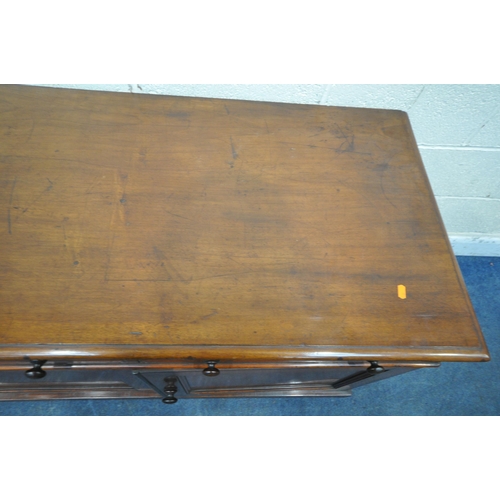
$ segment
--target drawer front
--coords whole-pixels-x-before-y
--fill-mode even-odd
[[[80,369],[68,367],[63,369],[45,368],[46,375],[38,379],[28,378],[24,370],[0,370],[0,400],[67,399],[116,398],[147,398],[158,397],[158,394],[144,386],[133,374],[132,370],[119,370]]]
[[[363,366],[354,366],[350,367],[314,369],[310,368],[264,369],[221,369],[219,376],[205,376],[201,370],[142,372],[136,374],[149,387],[155,387],[159,394],[173,392],[172,384],[175,383],[175,398],[235,397],[320,396],[330,397],[335,396],[351,396],[349,385],[337,390],[331,386],[334,382],[364,370]]]
[[[44,365],[38,368],[35,378],[25,369],[6,369],[0,366],[0,400],[60,399],[125,398],[160,398],[166,403],[175,403],[178,398],[271,397],[317,396],[328,397],[350,396],[353,388],[424,367],[423,363],[413,366],[387,366],[381,371],[377,369],[372,375],[366,376],[373,367],[367,364],[359,364],[322,368],[305,367],[297,368],[226,368],[221,366],[219,370],[209,366],[204,369],[157,369],[144,367],[139,371],[129,368],[68,366]]]

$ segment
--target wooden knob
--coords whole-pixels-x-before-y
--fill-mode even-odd
[[[177,379],[176,377],[170,377],[164,379],[166,385],[164,388],[164,392],[166,397],[161,400],[165,404],[173,404],[179,400],[174,396],[178,389],[176,385]]]
[[[178,399],[172,396],[171,397],[167,397],[162,399],[162,402],[165,404],[175,404],[178,400]]]
[[[220,370],[215,367],[215,365],[219,362],[217,361],[207,361],[207,363],[208,367],[203,370],[203,374],[207,376],[216,376],[220,374]]]
[[[47,363],[45,362],[47,361],[42,361],[34,360],[30,362],[33,364],[33,368],[30,369],[25,372],[25,376],[32,379],[40,379],[45,377],[47,373],[42,369],[43,364]]]

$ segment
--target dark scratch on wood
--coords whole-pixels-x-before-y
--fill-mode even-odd
[[[224,107],[228,115],[230,114],[230,112],[227,106],[225,104]]]
[[[190,283],[196,281],[200,281],[204,280],[217,278],[222,277],[235,277],[239,275],[249,274],[255,271],[242,271],[240,272],[236,272],[224,274],[214,275],[196,278],[191,277],[188,279],[133,279],[106,279],[106,281],[113,282],[159,282],[180,283],[178,282]]]
[[[190,119],[190,113],[182,111],[177,111],[173,110],[175,111],[167,111],[166,116],[170,118],[175,118],[181,120],[185,120],[190,122],[189,117]]]
[[[395,208],[397,208],[397,207],[387,195],[384,188],[384,182],[383,175],[384,175],[382,172],[380,180],[380,184],[381,190],[383,195],[390,204]]]
[[[232,261],[236,263],[237,265],[241,266],[246,269],[250,272],[255,272],[252,268],[247,265],[242,263],[242,262],[237,261],[229,255],[227,255],[227,258]]]
[[[142,147],[139,153],[139,161],[144,165],[147,167],[148,165],[147,157],[147,153],[148,151],[146,147]]]
[[[35,122],[32,118],[32,126],[27,139],[25,142],[26,143],[28,143],[30,140],[32,136],[35,126]]]
[[[191,278],[186,279],[178,270],[174,265],[169,257],[160,249],[156,246],[153,246],[153,251],[157,260],[157,261],[161,263],[165,273],[166,273],[168,278],[166,281],[175,282],[183,282],[188,284],[191,282]]]
[[[383,163],[375,166],[374,170],[379,171],[380,173],[380,188],[383,195],[388,202],[395,208],[398,208],[388,196],[385,191],[384,184],[384,176],[386,171],[389,167],[389,163]]]
[[[218,314],[218,313],[216,310],[212,310],[212,313],[205,315],[199,318],[202,320],[205,320]]]
[[[12,204],[14,191],[17,181],[17,177],[16,177],[13,182],[10,195],[9,204]]]
[[[193,220],[186,217],[176,214],[173,213],[166,210],[165,211],[165,212],[173,216],[187,220],[191,221]]]
[[[238,157],[238,155],[235,149],[235,148],[232,137],[230,137],[230,142],[231,146],[232,154],[233,159],[237,159]]]
[[[65,249],[66,247],[67,236],[66,233],[65,223],[64,221],[62,227],[63,231],[64,245]]]
[[[326,127],[314,127],[314,130],[318,132],[314,134],[309,136],[310,137],[315,137],[322,134],[324,132],[325,128]]]
[[[331,132],[333,134],[337,137],[344,140],[340,146],[336,151],[340,154],[347,152],[354,152],[354,135],[352,134],[347,135],[345,131],[337,124],[335,124]],[[351,131],[347,128],[348,133]]]
[[[112,237],[108,238],[108,242],[106,250],[106,255],[107,257],[105,267],[104,278],[104,282],[113,281],[108,279],[108,276],[111,265],[111,258],[112,250],[114,245],[115,235],[116,234],[112,233]]]
[[[11,204],[12,206],[14,192],[17,181],[17,177],[16,177],[13,182],[10,195],[9,201],[9,205],[7,213],[8,231],[8,232],[11,236],[12,233],[11,214]]]

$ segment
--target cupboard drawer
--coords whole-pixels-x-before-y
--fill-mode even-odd
[[[0,400],[63,399],[116,398],[148,398],[157,397],[157,393],[146,387],[133,374],[132,370],[122,370],[76,369],[68,367],[63,369],[47,368],[45,377],[38,379],[32,379],[27,377],[24,370],[0,370]]]
[[[358,381],[352,384],[347,383],[337,390],[332,387],[334,383],[355,375],[364,373],[370,365],[360,365],[332,368],[309,368],[267,369],[221,369],[219,376],[205,376],[201,370],[169,371],[149,371],[135,372],[136,376],[146,385],[167,399],[166,403],[173,403],[179,398],[238,397],[273,397],[318,396],[330,397],[339,396],[351,396],[351,388],[409,371],[413,367],[392,367],[373,377]]]
[[[229,368],[219,364],[220,370],[213,366],[203,369],[154,367],[121,367],[89,365],[58,365],[52,362],[34,369],[41,378],[27,377],[27,369],[0,367],[0,400],[54,399],[119,398],[156,398],[160,396],[164,403],[175,403],[179,399],[199,398],[254,397],[287,397],[302,396],[341,397],[350,396],[353,388],[419,368],[439,366],[435,364],[421,363],[403,365],[386,364],[367,376],[374,364],[361,362],[331,367],[288,367],[268,368],[255,366],[246,368],[237,367]]]

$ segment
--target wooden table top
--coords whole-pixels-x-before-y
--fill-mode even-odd
[[[0,360],[23,353],[120,358],[198,357],[257,360],[279,358],[300,360],[361,359],[443,361],[487,361],[488,352],[450,246],[406,114],[396,111],[83,91],[4,85],[0,88],[0,342]]]

